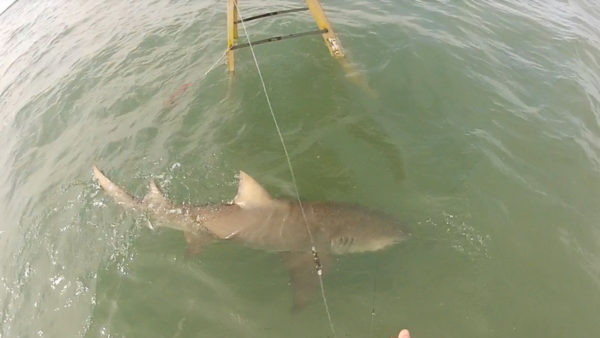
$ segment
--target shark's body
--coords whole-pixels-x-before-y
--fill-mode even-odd
[[[94,166],[94,174],[102,188],[118,203],[128,208],[139,209],[151,215],[160,225],[184,231],[189,252],[195,253],[207,242],[217,239],[238,241],[247,246],[259,249],[281,252],[288,266],[295,289],[295,306],[302,306],[308,300],[307,295],[315,286],[316,277],[311,247],[316,247],[323,266],[327,267],[329,254],[339,254],[375,251],[388,247],[407,238],[407,233],[403,231],[396,220],[382,213],[355,205],[329,202],[305,203],[274,199],[251,177],[240,171],[240,181],[237,194],[231,204],[224,204],[201,206],[176,206],[166,199],[153,181],[150,185],[150,190],[144,199],[138,200],[112,182]]]

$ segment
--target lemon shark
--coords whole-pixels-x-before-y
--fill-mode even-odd
[[[99,184],[116,203],[126,208],[138,210],[147,214],[157,225],[183,231],[185,235],[189,254],[196,254],[208,243],[218,240],[237,241],[248,247],[280,253],[289,270],[291,282],[294,292],[294,308],[299,309],[305,305],[318,284],[318,280],[312,247],[316,248],[322,269],[326,271],[331,262],[330,255],[336,255],[376,251],[389,247],[408,238],[409,234],[396,219],[378,211],[352,204],[329,202],[305,202],[301,204],[296,201],[273,198],[254,178],[240,170],[237,194],[231,203],[207,205],[176,205],[167,200],[156,183],[152,179],[147,195],[142,199],[137,199],[107,178],[95,165],[92,171]]]

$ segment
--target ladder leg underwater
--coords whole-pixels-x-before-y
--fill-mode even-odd
[[[323,39],[331,54],[335,58],[343,58],[344,56],[343,50],[340,42],[335,33],[322,8],[318,0],[306,0],[307,7],[308,7],[319,29],[325,29],[328,31],[322,34]]]

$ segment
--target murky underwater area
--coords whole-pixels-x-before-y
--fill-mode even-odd
[[[600,8],[596,1],[356,1],[322,0],[322,5],[342,43],[355,75],[372,90],[357,84],[330,55],[318,35],[256,46],[255,52],[296,176],[302,200],[347,202],[378,210],[397,218],[413,233],[410,240],[382,251],[335,256],[324,276],[324,289],[336,337],[388,337],[407,327],[414,337],[592,337],[600,333]],[[294,197],[295,190],[249,48],[235,52],[236,72],[230,80],[223,54],[226,47],[226,1],[41,1],[19,0],[0,16],[0,337],[333,337],[319,292],[302,311],[292,311],[292,291],[287,270],[279,254],[224,241],[206,247],[200,255],[189,257],[182,233],[164,228],[151,230],[148,215],[119,208],[101,189],[91,175],[94,164],[137,197],[145,196],[151,178],[160,184],[169,200],[188,205],[230,202],[237,190],[239,169],[253,175],[274,197]],[[251,39],[316,29],[307,12],[247,22]],[[242,16],[303,6],[303,1],[239,1]],[[12,2],[0,2],[0,12]]]

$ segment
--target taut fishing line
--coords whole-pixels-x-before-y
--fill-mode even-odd
[[[244,22],[244,17],[237,1],[234,1],[234,5],[237,9],[243,29],[248,40],[248,44],[256,67],[269,110],[282,146],[287,162],[295,192],[296,198],[300,208],[307,233],[311,243],[311,250],[319,282],[321,294],[330,329],[334,337],[335,335],[335,331],[328,304],[322,277],[322,267],[316,247],[313,235],[310,229],[303,205],[301,201],[295,175],[289,154],[282,134],[268,94],[262,73],[260,69],[254,49]]]
[[[204,73],[201,77],[201,79],[202,79],[218,65],[220,61],[224,58],[227,53],[227,50],[225,50],[220,56]]]
[[[376,296],[377,282],[376,278],[377,276],[377,271],[378,267],[377,265],[377,261],[376,259],[373,268],[373,274],[372,295],[372,301],[371,314],[369,332],[369,337],[373,338],[374,322],[376,314],[375,303],[376,303],[376,299],[375,294]]]

